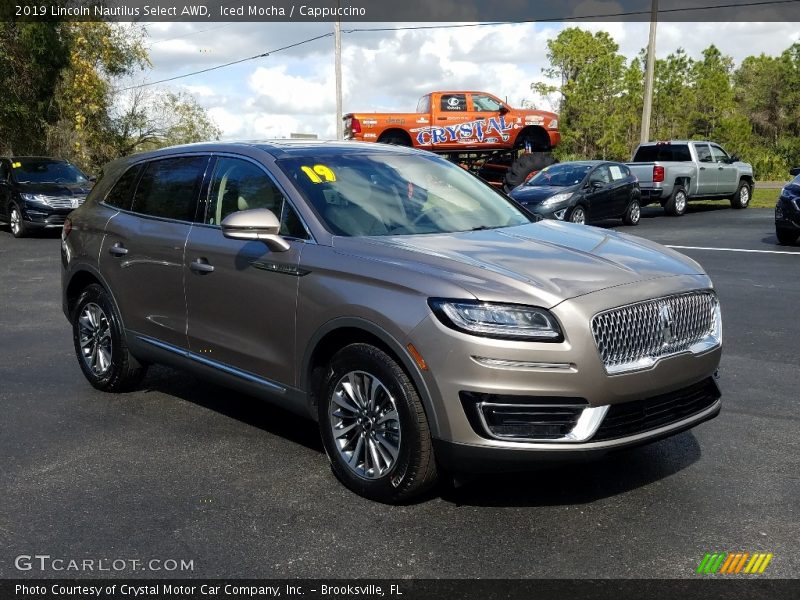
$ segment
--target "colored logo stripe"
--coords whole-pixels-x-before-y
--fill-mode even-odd
[[[751,554],[746,552],[734,553],[706,553],[695,571],[699,574],[737,574],[741,572],[748,574],[763,574],[773,557],[773,553],[759,553]]]

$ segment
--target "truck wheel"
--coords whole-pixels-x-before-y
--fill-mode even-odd
[[[381,136],[378,142],[381,143],[396,145],[401,146],[411,146],[409,139],[404,135],[400,133],[394,132],[390,132]]]
[[[349,489],[367,498],[387,503],[401,503],[420,495],[437,481],[437,473],[429,425],[419,396],[411,380],[395,360],[382,350],[369,344],[355,343],[340,350],[330,362],[318,406],[319,423],[323,444],[335,475]]]
[[[507,193],[524,182],[531,173],[539,171],[549,166],[558,162],[549,152],[534,152],[530,153],[524,153],[517,158],[512,164],[505,176],[504,181],[504,189]]]
[[[629,205],[623,217],[623,224],[630,226],[635,226],[639,224],[641,216],[641,209],[638,199],[633,199]]]
[[[666,203],[664,207],[666,214],[672,216],[682,216],[686,211],[688,198],[685,190],[683,186],[676,185],[672,195]]]
[[[752,188],[746,180],[742,180],[734,196],[730,198],[731,207],[735,209],[743,209],[748,207],[752,194]]]

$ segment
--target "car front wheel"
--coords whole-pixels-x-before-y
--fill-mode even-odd
[[[9,215],[10,228],[12,235],[16,238],[22,238],[26,236],[28,232],[23,217],[21,209],[19,208],[17,204],[12,204],[10,208],[10,217]]]
[[[637,199],[633,199],[629,205],[623,217],[623,224],[630,226],[634,226],[638,225],[641,217],[641,207],[639,202]]]
[[[578,205],[573,208],[569,214],[568,220],[573,223],[580,224],[585,224],[587,220],[587,215],[585,209],[580,205]]]
[[[419,496],[436,482],[437,474],[428,422],[419,396],[411,380],[394,359],[382,350],[368,344],[356,343],[345,347],[334,356],[329,366],[323,387],[324,392],[318,404],[318,416],[323,443],[335,475],[346,487],[367,498],[388,503],[401,503]]]
[[[800,236],[800,234],[796,233],[796,232],[784,229],[776,229],[776,236],[778,240],[781,245],[789,245],[793,244],[797,241]]]
[[[146,370],[130,353],[126,345],[118,312],[108,292],[98,284],[91,284],[82,292],[71,314],[74,346],[80,367],[85,376],[92,386],[100,390],[110,392],[120,392],[132,390],[142,379]]]

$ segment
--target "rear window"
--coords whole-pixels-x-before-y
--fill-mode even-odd
[[[150,162],[146,167],[137,187],[133,204],[133,211],[141,214],[158,217],[186,221],[193,221],[196,213],[199,188],[208,159],[206,155],[163,159]]]
[[[663,162],[667,161],[682,162],[686,162],[691,161],[691,155],[687,144],[665,144],[661,145],[654,145],[642,146],[638,148],[632,162],[652,162],[659,161]]]
[[[126,210],[130,209],[138,177],[141,170],[141,165],[135,165],[127,170],[114,186],[105,198],[104,203],[114,207]]]

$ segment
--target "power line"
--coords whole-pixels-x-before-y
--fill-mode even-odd
[[[217,30],[231,26],[237,23],[227,23],[222,25],[191,32],[185,34],[163,39],[158,39],[151,42],[150,43],[151,46],[162,43],[196,35],[207,32]]]
[[[355,28],[341,31],[345,33],[353,33],[445,29],[449,29],[535,23],[600,19],[649,14],[649,11],[632,11],[602,14],[535,19],[519,21],[486,22],[478,23],[463,23],[446,25],[408,26],[373,28]],[[333,31],[282,47],[226,63],[160,80],[127,87],[118,91],[126,91],[173,81],[213,71],[260,58],[264,58],[276,53],[332,36]],[[732,3],[669,9],[659,9],[659,14],[666,13],[689,12],[729,8],[739,8],[796,3],[800,0],[762,0],[745,3]]]

